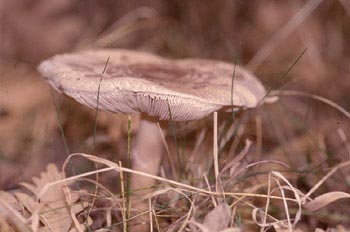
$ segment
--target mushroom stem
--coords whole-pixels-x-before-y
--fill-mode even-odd
[[[160,164],[162,157],[162,153],[164,145],[162,140],[161,131],[155,119],[145,114],[142,114],[139,128],[138,133],[136,137],[136,143],[132,151],[132,169],[154,175],[158,174]],[[149,188],[151,186],[155,184],[155,180],[151,178],[142,176],[140,175],[132,174],[130,186],[132,190],[143,189]],[[149,190],[145,190],[141,191],[137,191],[137,195],[143,195],[149,192]]]
[[[131,152],[132,158],[132,169],[154,175],[158,174],[160,164],[162,157],[162,152],[164,146],[160,130],[155,119],[145,114],[141,114],[140,126],[136,138],[136,140]],[[151,192],[150,187],[155,184],[155,179],[135,174],[131,174],[130,186],[131,190],[136,190],[135,194],[138,198]],[[143,231],[141,232],[149,231],[150,226],[147,214],[136,217],[138,218],[130,226],[130,231]],[[136,210],[135,214],[141,214],[148,209],[148,202],[136,200],[138,201],[132,203],[132,207]]]

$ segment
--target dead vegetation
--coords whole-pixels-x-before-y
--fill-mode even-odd
[[[345,0],[273,1],[146,1],[142,4],[138,1],[28,1],[4,1],[0,3],[1,58],[0,77],[0,184],[0,231],[87,231],[126,231],[136,223],[141,223],[136,216],[147,215],[154,231],[333,231],[348,231],[350,227],[349,196],[349,109],[350,15],[350,4]],[[244,64],[259,77],[269,89],[279,90],[279,102],[241,113],[219,112],[218,124],[213,123],[212,116],[197,122],[169,124],[166,140],[168,155],[163,160],[160,174],[150,194],[140,199],[127,189],[127,179],[132,170],[127,169],[128,137],[132,141],[138,129],[139,118],[133,114],[128,132],[128,117],[100,112],[96,119],[95,112],[49,90],[35,70],[39,61],[54,54],[79,50],[92,47],[114,47],[148,51],[170,57],[196,57],[217,59]],[[148,205],[150,210],[136,213],[128,204],[133,201]],[[218,128],[218,162],[213,157],[214,126]],[[97,134],[93,133],[97,120]]]

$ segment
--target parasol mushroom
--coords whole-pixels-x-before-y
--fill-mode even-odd
[[[160,165],[163,146],[160,131],[157,125],[158,120],[186,121],[200,119],[217,110],[230,106],[247,108],[256,106],[265,97],[265,90],[261,83],[250,73],[242,67],[219,61],[199,59],[191,59],[173,60],[142,52],[117,49],[102,49],[98,50],[89,50],[71,54],[57,55],[41,63],[38,70],[53,88],[73,98],[79,102],[94,109],[97,104],[99,84],[100,84],[99,98],[99,109],[119,113],[141,113],[141,120],[135,146],[132,152],[132,163],[133,169],[156,175]],[[131,188],[143,188],[153,184],[154,180],[150,178],[131,176]],[[103,81],[100,83],[101,73],[109,56],[109,62],[103,75]],[[235,71],[234,81],[232,90],[232,78],[234,67]]]

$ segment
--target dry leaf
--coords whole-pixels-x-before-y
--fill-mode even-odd
[[[13,232],[15,231],[4,218],[0,217],[0,231],[5,232]]]
[[[40,210],[39,213],[40,220],[45,226],[44,230],[56,231],[58,232],[67,231],[71,228],[72,220],[70,213],[70,208],[71,206],[67,203],[65,195],[63,191],[64,186],[63,184],[59,184],[50,187],[46,193],[40,198],[40,202],[28,195],[24,193],[15,193],[15,195],[18,199],[28,210],[32,214],[38,210]],[[22,183],[22,186],[26,187],[29,190],[37,197],[44,186],[48,184],[56,181],[61,180],[61,174],[53,164],[49,164],[47,167],[47,171],[42,173],[41,174],[40,178],[33,178],[34,185],[26,183]],[[79,194],[73,194],[71,197],[72,201],[70,202],[72,203],[76,202],[79,198]],[[77,204],[78,207],[81,204]],[[81,211],[84,206],[81,207]]]
[[[26,223],[26,219],[19,213],[23,213],[24,209],[23,208],[14,196],[9,193],[2,191],[0,191],[0,231],[10,231],[9,227],[11,227],[11,231],[15,228],[19,231],[23,231],[23,232],[27,231],[29,232],[31,230],[27,227]]]
[[[331,192],[323,194],[310,201],[303,205],[305,209],[312,211],[318,210],[319,209],[337,200],[345,198],[350,198],[350,194],[344,192],[334,191],[335,192]]]
[[[221,202],[221,203],[205,216],[203,223],[204,226],[211,232],[216,232],[224,229],[228,227],[230,222],[231,212],[229,207],[226,202]]]
[[[14,210],[19,212],[23,212],[24,210],[21,204],[19,204],[17,199],[11,194],[7,192],[3,191],[0,191],[0,200],[4,201],[5,202],[13,208]]]

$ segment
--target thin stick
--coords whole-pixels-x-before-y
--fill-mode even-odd
[[[209,191],[212,191],[211,188],[210,184],[206,175],[205,173],[203,176],[206,184]],[[213,203],[214,207],[217,207],[217,202],[215,200],[214,196],[210,196]]]
[[[265,226],[267,221],[268,211],[269,206],[270,202],[271,190],[271,175],[273,174],[269,173],[268,178],[268,182],[267,195],[265,208],[263,221],[262,228],[261,228],[263,232],[265,230]]]
[[[151,198],[152,197],[148,198],[149,210],[149,214],[150,228],[150,232],[153,232],[153,227],[152,212],[152,208],[151,204],[152,206]]]
[[[219,173],[218,156],[218,126],[217,128],[218,122],[218,113],[216,112],[213,113],[214,118],[214,122],[213,139],[213,152],[214,164],[215,178],[217,184]],[[218,189],[215,190],[218,192]]]
[[[154,209],[152,209],[152,213],[155,220],[155,224],[156,224],[157,231],[160,231],[160,228],[159,223],[157,219],[157,216]]]
[[[127,209],[125,196],[124,181],[123,172],[121,169],[120,174],[120,180],[121,188],[122,204],[123,210],[120,212],[122,212],[123,226],[123,232],[127,232],[127,214]],[[120,160],[119,162],[119,166],[122,167],[122,164]]]
[[[128,136],[127,153],[128,156],[127,161],[127,168],[131,168],[131,131],[132,133],[131,126],[131,118],[129,115],[128,120]],[[130,185],[131,177],[130,173],[127,173],[127,182],[126,191],[127,209],[127,219],[131,218],[130,217],[131,206],[130,195]]]
[[[262,150],[262,119],[260,114],[258,112],[255,118],[256,124],[256,160],[261,160]]]

